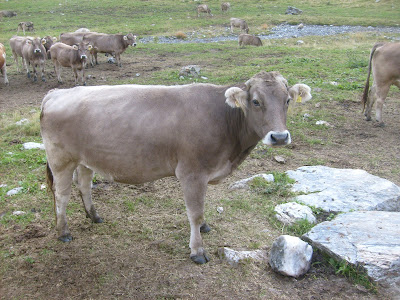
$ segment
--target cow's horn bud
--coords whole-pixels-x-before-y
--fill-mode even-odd
[[[78,50],[78,46],[76,45],[74,45],[72,46],[74,50]]]

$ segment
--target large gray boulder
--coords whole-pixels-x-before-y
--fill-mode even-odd
[[[338,215],[334,220],[321,223],[316,226],[302,237],[305,240],[322,251],[339,260],[344,260],[356,266],[365,268],[368,276],[380,284],[393,295],[399,297],[400,293],[400,212],[367,211],[358,211]]]
[[[282,235],[274,241],[270,252],[269,261],[270,266],[273,270],[286,276],[297,277],[301,276],[308,272],[310,268],[313,251],[312,247],[307,243],[301,240],[300,238],[287,235]]]
[[[355,169],[338,169],[322,166],[306,166],[301,167],[294,171],[291,170],[286,172],[288,176],[296,181],[292,188],[292,192],[301,192],[307,194],[298,196],[294,199],[309,206],[317,207],[329,212],[348,212],[354,210],[361,210],[396,211],[400,211],[400,187],[385,179],[370,174],[363,170]]]

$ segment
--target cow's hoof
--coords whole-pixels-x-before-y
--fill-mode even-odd
[[[66,234],[68,235],[65,235],[58,237],[58,241],[59,240],[63,242],[71,242],[73,238],[70,234]]]
[[[46,79],[44,78],[41,79],[43,80],[41,81],[46,82]]]
[[[200,228],[200,232],[203,233],[207,233],[211,231],[211,229],[208,225],[207,223],[203,223]]]
[[[103,223],[104,222],[102,218],[98,217],[94,219],[93,222],[96,223]]]
[[[386,126],[384,122],[379,122],[378,121],[377,126],[382,128]]]
[[[371,121],[371,116],[364,116],[366,117],[365,120],[367,121]]]
[[[210,260],[207,254],[205,253],[202,254],[204,255],[191,255],[190,257],[193,262],[197,264],[204,264],[210,261]]]

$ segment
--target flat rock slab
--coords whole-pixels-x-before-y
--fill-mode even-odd
[[[370,277],[390,291],[394,295],[400,295],[400,212],[366,211],[358,211],[338,215],[334,220],[321,223],[301,237],[317,248],[331,256],[339,260],[345,260],[354,265],[364,267]]]
[[[400,187],[385,179],[370,174],[363,170],[357,169],[338,169],[322,166],[306,166],[301,167],[294,171],[291,170],[286,172],[288,176],[296,181],[292,188],[292,192],[302,192],[308,194],[296,196],[295,200],[310,206],[318,207],[328,212],[347,212],[355,210],[400,211]]]

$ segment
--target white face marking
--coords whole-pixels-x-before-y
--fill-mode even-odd
[[[289,131],[287,130],[286,130],[282,132],[274,131],[270,131],[262,140],[262,141],[264,144],[273,146],[278,145],[287,145],[291,143],[291,136]],[[283,141],[279,141],[277,142],[276,138],[273,137],[276,136],[282,136],[287,138]]]

